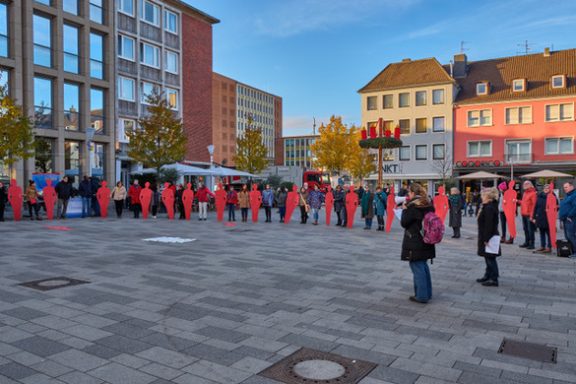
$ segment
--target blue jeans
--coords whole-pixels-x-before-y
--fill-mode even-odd
[[[535,242],[535,225],[534,223],[530,221],[530,217],[524,216],[522,216],[523,230],[524,230],[525,238],[525,244],[527,244],[531,246],[534,246]]]
[[[92,198],[90,197],[83,197],[81,198],[82,202],[82,212],[81,216],[82,218],[91,216],[91,204]]]
[[[411,261],[409,262],[413,275],[415,296],[418,301],[426,302],[430,300],[432,296],[432,287],[430,271],[426,259],[421,261]]]
[[[314,221],[317,222],[319,218],[319,209],[317,208],[311,208]]]
[[[286,208],[287,207],[279,207],[279,209],[280,221],[283,222],[285,218]]]
[[[371,229],[372,224],[373,220],[372,218],[365,218],[365,227]]]
[[[227,204],[228,210],[228,221],[235,221],[235,204]]]
[[[576,257],[576,222],[572,219],[568,219],[564,220],[564,231],[565,237],[572,245],[573,253],[572,257]]]
[[[498,281],[499,273],[498,265],[497,262],[496,257],[485,257],[486,267],[485,275],[489,280]]]
[[[550,232],[549,228],[539,228],[540,238],[541,248],[546,248],[550,249],[551,247],[551,243]]]

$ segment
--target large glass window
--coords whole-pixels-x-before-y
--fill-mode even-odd
[[[74,73],[79,73],[79,29],[76,27],[70,25],[64,24],[63,29],[63,63],[64,71]]]
[[[531,162],[531,140],[511,140],[506,142],[506,157],[508,162],[519,163],[527,163]]]
[[[120,143],[129,143],[129,137],[127,136],[127,132],[133,131],[136,126],[136,122],[134,120],[124,119],[120,120],[120,121],[117,138]]]
[[[75,131],[79,130],[79,123],[80,89],[79,85],[71,83],[64,83],[64,121],[65,129]]]
[[[433,132],[444,132],[445,130],[445,117],[434,117],[433,120]]]
[[[570,137],[565,137],[563,138],[549,138],[545,139],[545,155],[569,154],[574,154],[573,146],[573,139]]]
[[[90,162],[92,169],[92,175],[98,177],[103,178],[105,173],[104,174],[105,164],[105,144],[98,143],[92,142],[90,149]]]
[[[90,97],[91,126],[94,130],[95,134],[105,134],[104,117],[105,113],[104,92],[102,89],[95,88],[91,88]]]
[[[51,56],[51,38],[52,34],[51,29],[51,19],[49,18],[38,15],[33,15],[33,30],[34,52],[34,64],[35,64],[47,67],[51,67],[52,63]]]
[[[518,107],[506,108],[506,124],[528,124],[532,123],[532,108],[527,106],[528,107]]]
[[[97,23],[101,24],[104,22],[103,1],[104,0],[90,0],[90,20]]]
[[[48,129],[53,128],[52,107],[52,80],[46,78],[36,77],[34,79],[34,100],[35,112],[34,116],[36,128],[41,128]]]
[[[488,157],[492,156],[492,141],[472,141],[468,143],[468,157]]]
[[[146,104],[148,104],[148,97],[153,94],[154,90],[157,88],[154,84],[146,82],[142,82],[141,85],[141,90],[140,94],[141,98],[141,103]]]
[[[444,89],[436,89],[432,91],[433,99],[433,104],[436,105],[440,104],[444,104]]]
[[[375,96],[368,96],[366,100],[367,100],[367,110],[376,110],[377,108],[377,97]]]
[[[546,121],[550,122],[551,121],[570,121],[574,119],[574,104],[570,103],[566,103],[564,104],[560,104],[546,105]]]
[[[416,133],[427,133],[427,118],[417,118],[416,121]]]
[[[8,34],[8,9],[6,4],[0,2],[0,56],[7,57],[9,52],[9,48],[8,41],[9,43]]]
[[[445,148],[444,144],[434,144],[432,148],[433,150],[433,160],[443,160],[445,157]]]
[[[172,33],[177,34],[178,32],[178,16],[176,13],[166,10],[165,11],[165,30]]]
[[[65,170],[65,175],[74,178],[79,177],[81,173],[81,144],[79,141],[65,140],[64,150]]]
[[[399,120],[400,133],[403,134],[410,134],[410,119],[403,119]]]
[[[411,153],[410,146],[401,146],[399,150],[399,160],[402,161],[409,161],[411,156],[410,157]]]
[[[140,56],[141,63],[150,66],[158,68],[160,67],[160,50],[158,47],[145,43],[141,43],[140,46],[141,50],[140,51]]]
[[[44,4],[50,6],[51,4],[51,0],[34,0],[38,3]]]
[[[149,1],[145,0],[141,0],[141,19],[145,21],[154,25],[159,26],[160,24],[160,7]]]
[[[172,109],[177,110],[179,109],[179,99],[178,94],[179,94],[178,90],[167,88],[166,91],[166,96],[168,104]]]
[[[492,126],[492,110],[487,109],[485,110],[478,110],[468,111],[468,127],[488,126]]]
[[[133,61],[135,60],[135,40],[127,36],[119,35],[118,38],[118,53],[119,57],[125,59]]]
[[[90,33],[90,76],[94,78],[100,79],[104,79],[104,66],[103,62],[104,52],[104,38],[102,35],[94,33]]]
[[[416,106],[425,106],[427,103],[427,95],[426,91],[418,91],[415,93],[416,99]]]
[[[170,51],[166,51],[166,58],[165,69],[166,71],[171,73],[178,74],[178,66],[179,58],[177,53]]]
[[[76,15],[78,15],[78,0],[63,0],[63,10],[66,12]]]
[[[119,99],[129,101],[135,101],[135,81],[136,80],[120,76],[119,75],[118,82],[118,95]]]
[[[415,154],[416,160],[427,160],[427,145],[416,145],[415,148]]]
[[[393,96],[392,94],[388,94],[383,96],[383,108],[385,109],[389,109],[393,108]]]
[[[35,161],[35,173],[53,173],[55,170],[54,166],[55,152],[55,146],[54,139],[36,136],[34,140],[34,147],[35,151],[34,155]]]
[[[0,69],[0,89],[2,89],[6,95],[9,95],[10,91],[10,75],[9,71],[2,69]]]
[[[410,105],[410,94],[408,93],[400,93],[399,96],[399,107],[409,107]]]
[[[132,16],[134,15],[134,0],[117,0],[118,4],[118,9],[122,12]]]

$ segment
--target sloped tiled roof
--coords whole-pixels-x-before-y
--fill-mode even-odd
[[[395,63],[390,64],[366,85],[358,91],[359,93],[411,87],[442,83],[450,83],[454,81],[434,57],[425,59]]]
[[[492,102],[573,95],[576,95],[576,48],[562,51],[550,52],[550,56],[546,56],[542,53],[522,56],[517,56],[472,62],[468,63],[468,77],[456,79],[461,88],[455,102],[461,104]],[[551,88],[551,77],[555,75],[566,75],[566,88]],[[514,79],[527,79],[526,92],[512,92],[512,83]],[[476,84],[485,81],[490,83],[490,94],[480,96],[476,95]]]

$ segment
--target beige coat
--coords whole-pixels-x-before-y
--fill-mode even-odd
[[[115,186],[111,194],[111,196],[115,201],[124,200],[126,199],[127,193],[126,188],[123,186],[119,187]]]
[[[247,191],[242,191],[238,193],[239,208],[250,208],[250,201],[249,192]]]

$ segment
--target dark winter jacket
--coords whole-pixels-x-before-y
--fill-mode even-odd
[[[92,197],[94,193],[92,189],[92,183],[88,180],[84,180],[80,183],[79,188],[79,195],[82,197]]]
[[[70,199],[72,191],[72,187],[71,183],[67,182],[64,182],[62,179],[56,186],[55,190],[59,199],[66,200]]]
[[[7,202],[7,192],[5,187],[0,187],[0,207],[4,207],[6,202]]]
[[[342,190],[336,190],[333,192],[334,202],[334,208],[335,212],[340,212],[345,206],[345,192]]]
[[[546,207],[548,195],[544,192],[540,192],[537,197],[536,206],[535,205],[534,215],[535,223],[538,228],[545,229],[549,228],[548,220],[546,211]]]
[[[560,220],[564,220],[569,219],[576,220],[576,189],[575,189],[567,193],[566,197],[562,200],[560,205],[558,215]]]
[[[455,195],[449,195],[449,226],[453,228],[460,228],[462,225],[462,216],[461,211],[463,207],[462,199],[460,194]]]
[[[286,207],[287,194],[285,191],[281,191],[279,192],[278,192],[275,198],[276,203],[277,207],[281,208]]]
[[[482,204],[477,220],[478,226],[478,244],[477,255],[485,257],[493,257],[502,255],[500,249],[498,254],[490,254],[485,252],[485,245],[494,235],[499,235],[498,228],[499,218],[498,201],[492,201],[486,204]]]
[[[428,199],[417,196],[410,201],[402,212],[401,225],[405,230],[402,245],[401,259],[405,261],[421,261],[435,258],[435,245],[424,243],[422,232],[423,220],[426,213],[430,212],[434,212],[434,208]]]
[[[382,191],[375,194],[374,198],[375,206],[375,214],[378,216],[384,216],[386,211],[387,205],[387,195],[386,193]]]
[[[365,191],[361,200],[361,203],[362,217],[368,219],[372,219],[374,216],[374,195],[373,193],[369,191]]]

